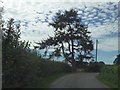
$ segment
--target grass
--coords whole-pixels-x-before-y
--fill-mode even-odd
[[[57,73],[51,76],[49,76],[45,78],[43,78],[41,84],[40,82],[41,86],[40,88],[49,88],[49,85],[54,81],[63,76],[67,74],[68,73],[58,73],[60,74]],[[39,87],[39,86],[38,85],[38,87]]]
[[[114,90],[114,89],[118,88],[118,66],[114,65],[108,65],[110,66],[105,65],[107,66],[103,67],[100,73],[97,77],[98,81],[99,80]]]
[[[117,85],[115,85],[107,80],[98,75],[97,78],[98,80],[102,82],[106,85],[114,90],[114,89],[118,88]]]
[[[40,78],[42,77],[34,77],[34,80],[36,81],[32,82],[32,84],[30,83],[31,84],[25,87],[24,85],[25,88],[49,88],[50,84],[59,78],[69,73],[57,73],[52,75],[42,78],[44,77]],[[35,80],[35,79],[36,79],[37,80]]]

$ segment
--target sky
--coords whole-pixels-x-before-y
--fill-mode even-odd
[[[88,25],[88,29],[91,33],[91,37],[94,43],[94,49],[92,52],[95,56],[95,41],[97,38],[98,42],[98,61],[104,61],[105,63],[112,64],[115,58],[118,53],[118,19],[119,15],[118,10],[118,0],[93,0],[83,0],[76,0],[78,1],[72,0],[50,0],[52,1],[46,0],[4,0],[0,0],[0,7],[4,7],[4,12],[3,16],[4,20],[8,20],[9,18],[13,18],[17,21],[20,20],[21,24],[21,39],[24,40],[30,40],[28,41],[32,42],[32,46],[35,45],[34,41],[36,41],[38,42],[44,39],[48,38],[48,36],[54,36],[54,31],[52,27],[49,27],[47,21],[51,22],[52,18],[58,10],[68,10],[72,8],[76,8],[79,10],[78,13],[82,20],[82,24],[83,23],[86,25]]]

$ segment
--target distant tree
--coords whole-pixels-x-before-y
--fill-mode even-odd
[[[86,69],[86,71],[93,72],[100,72],[101,70],[105,65],[106,64],[102,61],[98,62],[94,61],[91,61]]]
[[[120,55],[119,53],[113,63],[116,64],[120,64]]]
[[[102,61],[100,61],[99,64],[104,65],[106,64]]]
[[[76,62],[75,60],[78,60],[82,62],[86,57],[88,59],[92,57],[91,53],[90,53],[93,49],[93,44],[91,38],[88,34],[90,34],[90,33],[87,29],[88,27],[81,23],[81,19],[78,15],[77,12],[79,11],[72,9],[68,11],[66,10],[62,12],[63,11],[58,11],[54,17],[53,18],[53,22],[49,23],[49,25],[53,27],[55,29],[54,33],[55,31],[55,35],[54,37],[50,37],[46,40],[41,41],[43,42],[38,43],[36,43],[40,45],[40,49],[46,49],[45,54],[46,56],[48,49],[51,47],[49,46],[53,46],[55,50],[56,51],[53,51],[51,55],[49,55],[50,58],[57,57],[61,57],[63,55],[65,59],[66,62],[70,62],[72,64],[73,70],[75,70]]]

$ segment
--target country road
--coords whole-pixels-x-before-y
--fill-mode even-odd
[[[98,73],[76,73],[72,74],[69,74],[62,77],[52,83],[49,87],[50,88],[110,88],[108,87],[102,83],[98,80],[97,81],[96,77]]]

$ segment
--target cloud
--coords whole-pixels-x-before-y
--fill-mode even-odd
[[[118,49],[118,23],[117,22],[113,23],[102,25],[98,25],[98,27],[96,27],[92,26],[87,29],[91,32],[91,35],[93,39],[94,41],[94,39],[98,39],[99,41],[99,49],[105,51],[117,51]]]
[[[118,32],[118,25],[117,20],[115,23],[111,23],[107,24],[107,23],[103,25],[102,26],[99,22],[98,25],[98,27],[93,26],[89,26],[88,30],[90,31],[93,38],[104,38],[104,36],[110,34],[112,32]]]
[[[33,40],[34,41],[39,41],[48,37],[48,35],[54,36],[53,28],[47,26],[47,24],[43,22],[46,19],[50,21],[51,21],[52,16],[55,15],[56,11],[61,10],[68,10],[71,8],[78,8],[79,10],[79,15],[82,19],[82,22],[90,27],[87,28],[91,31],[92,38],[97,39],[102,39],[103,41],[101,44],[100,49],[105,50],[116,50],[116,46],[112,47],[113,43],[111,43],[112,41],[116,43],[112,38],[109,38],[109,40],[106,38],[111,37],[108,35],[114,35],[110,32],[116,33],[118,30],[117,22],[118,10],[118,3],[116,2],[81,2],[81,0],[75,1],[70,0],[72,1],[60,0],[62,1],[55,0],[58,2],[54,2],[54,0],[48,2],[48,0],[16,0],[4,0],[4,6],[5,12],[3,17],[6,19],[12,17],[18,20],[21,20],[21,25],[22,33],[21,38],[24,40],[29,40],[34,44]],[[115,39],[116,41],[116,37],[112,37]],[[106,41],[110,41],[110,43],[108,42]],[[46,18],[47,16],[48,18],[48,19]],[[108,0],[103,0],[106,1]],[[117,1],[119,0],[114,0]]]
[[[114,37],[110,38],[110,37],[105,39],[101,39],[100,38],[99,43],[98,46],[99,44],[98,49],[105,51],[118,51],[118,37]]]

